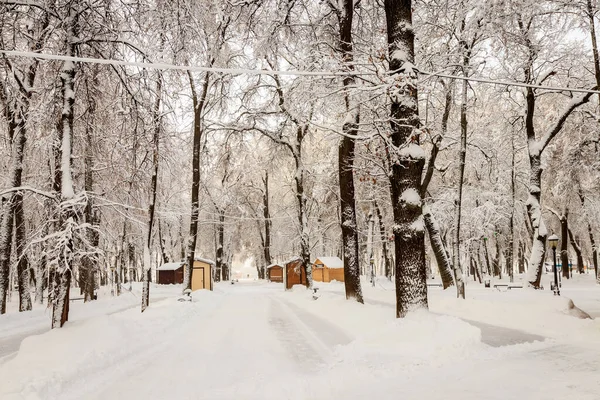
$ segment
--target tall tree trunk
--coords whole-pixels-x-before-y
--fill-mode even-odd
[[[494,276],[496,276],[500,278],[501,279],[502,278],[501,274],[502,274],[501,270],[502,268],[500,262],[501,255],[499,239],[497,231],[497,229],[495,229],[494,239],[495,247],[495,251],[493,261],[493,268]]]
[[[169,258],[166,252],[165,245],[165,241],[164,237],[162,233],[162,225],[160,219],[158,221],[158,235],[160,248],[161,256],[161,262],[163,263],[167,263],[169,262]]]
[[[97,93],[95,89],[99,83],[97,80],[97,70],[95,69],[91,84],[86,78],[85,84],[87,91],[88,110],[87,115],[85,135],[85,156],[84,179],[84,189],[87,195],[87,200],[84,213],[84,219],[90,226],[87,231],[87,238],[91,246],[98,247],[99,236],[96,228],[97,222],[95,216],[95,209],[93,199],[91,195],[94,189],[93,181],[94,161],[94,149],[93,144],[94,130],[96,123],[95,119],[96,107],[96,97]],[[98,267],[96,257],[87,254],[82,257],[80,269],[80,287],[81,291],[84,296],[84,302],[88,302],[94,299],[95,281],[95,274]]]
[[[263,247],[264,251],[265,265],[261,268],[259,276],[260,279],[265,279],[265,267],[272,264],[271,249],[271,231],[272,223],[270,214],[269,199],[269,176],[268,171],[265,171],[265,176],[263,180],[264,185],[263,198],[263,206],[264,228],[265,230]]]
[[[514,132],[511,131],[511,202],[511,206],[509,218],[509,239],[506,260],[510,283],[514,282],[514,244],[515,234],[514,219],[516,199],[515,162],[515,153]]]
[[[390,88],[391,111],[390,115],[392,147],[390,151],[394,158],[390,178],[391,198],[394,220],[395,255],[396,317],[405,317],[409,311],[419,308],[428,308],[426,279],[424,226],[421,193],[421,178],[426,156],[419,144],[419,138],[416,129],[419,125],[416,77],[414,70],[414,31],[412,25],[412,0],[385,0],[385,8],[391,77],[394,85]]]
[[[296,197],[298,205],[298,217],[300,229],[300,256],[302,259],[302,267],[305,271],[306,275],[306,283],[307,287],[312,288],[313,284],[312,275],[312,266],[310,262],[310,251],[308,231],[307,200],[304,191],[304,178],[305,174],[304,167],[302,163],[302,141],[303,137],[302,128],[298,126],[297,133],[297,145],[294,154],[296,169],[295,179],[296,191]]]
[[[24,214],[23,209],[23,197],[22,192],[16,195],[15,217],[14,215],[15,225],[15,239],[16,247],[17,269],[17,278],[19,294],[19,312],[32,310],[32,305],[30,291],[30,271],[28,257],[25,251],[26,243],[26,231]]]
[[[156,208],[156,201],[158,182],[160,139],[162,129],[161,106],[163,79],[159,72],[156,83],[156,96],[153,110],[154,124],[153,137],[152,141],[153,147],[153,156],[152,160],[153,164],[150,191],[150,199],[148,207],[148,217],[147,236],[144,245],[143,278],[142,300],[141,305],[141,313],[149,306],[151,274],[151,246]]]
[[[377,216],[379,226],[380,234],[380,239],[382,242],[382,248],[384,263],[384,269],[386,278],[391,279],[393,267],[391,258],[388,246],[388,240],[381,210],[376,200],[374,200],[374,205]]]
[[[569,233],[568,222],[568,209],[565,208],[562,215],[560,217],[561,234],[560,253],[560,258],[562,266],[561,269],[563,278],[570,279],[570,270],[568,252]]]
[[[74,137],[73,130],[74,114],[75,92],[74,80],[76,72],[75,64],[71,61],[64,61],[60,74],[62,101],[62,111],[58,130],[61,137],[60,160],[60,172],[61,176],[60,187],[60,215],[59,219],[63,238],[62,248],[56,256],[58,260],[58,266],[54,277],[55,287],[53,299],[52,329],[61,327],[68,321],[69,307],[69,298],[72,266],[73,266],[74,229],[77,224],[77,215],[74,204],[68,203],[75,198],[71,165],[72,159],[72,144]],[[75,56],[75,46],[69,39],[77,36],[78,26],[78,14],[72,8],[66,21],[69,33],[67,43],[67,56]]]
[[[577,265],[577,270],[580,274],[584,273],[584,269],[583,260],[582,250],[581,246],[577,241],[572,232],[570,228],[568,228],[568,233],[572,247],[576,253]]]
[[[526,92],[526,102],[525,129],[527,136],[530,167],[530,173],[529,196],[526,204],[530,223],[533,230],[532,247],[529,264],[528,282],[530,286],[537,289],[540,285],[546,251],[546,241],[548,233],[542,217],[541,204],[541,178],[542,174],[541,159],[545,149],[562,129],[568,117],[575,109],[589,101],[592,93],[587,93],[578,97],[573,97],[540,139],[537,139],[534,123],[534,116],[536,99],[533,87],[527,87]],[[530,32],[519,15],[518,24],[528,51],[528,61],[525,67],[525,83],[536,83],[534,75],[534,67],[537,50],[529,38]]]
[[[519,242],[518,251],[518,270],[519,274],[521,274],[525,273],[525,243],[522,241]]]
[[[346,75],[343,80],[345,108],[346,115],[342,129],[344,134],[340,140],[338,158],[338,168],[340,192],[342,246],[344,250],[344,276],[346,299],[353,299],[360,303],[364,303],[360,283],[360,269],[359,248],[356,214],[354,176],[355,142],[360,117],[358,107],[352,100],[351,91],[356,84],[355,77],[351,75]],[[342,58],[344,70],[348,72],[354,71],[353,58],[352,28],[354,5],[354,0],[341,0],[335,9],[339,25],[339,40],[338,45]]]
[[[598,50],[597,39],[595,29],[595,24],[594,11],[591,0],[587,0],[587,11],[589,22],[592,45],[594,64],[594,74],[597,87],[600,87],[600,60]],[[600,106],[600,94],[597,99]]]
[[[192,166],[191,211],[190,228],[189,232],[186,257],[187,261],[185,268],[183,290],[191,289],[191,285],[193,266],[197,241],[198,222],[199,214],[199,197],[200,175],[200,152],[203,129],[202,123],[203,113],[208,91],[210,77],[209,72],[205,74],[201,92],[197,93],[196,86],[192,74],[188,70],[188,76],[192,94],[194,116]]]
[[[17,203],[17,196],[15,192],[8,194],[5,200],[1,202],[2,210],[0,214],[0,314],[6,313],[6,305],[10,287],[9,281],[11,252],[13,232],[15,208]],[[13,188],[20,187],[23,168],[23,149],[18,143],[24,144],[24,140],[20,139],[20,136],[24,135],[24,126],[20,126],[13,121],[17,117],[13,115],[8,121],[9,129],[9,138],[12,138],[11,143],[12,152],[11,157],[11,168],[9,180],[10,184]]]
[[[493,276],[493,272],[489,254],[488,245],[488,239],[484,237],[484,256],[486,268],[486,274],[489,277]]]
[[[452,273],[451,261],[446,251],[442,241],[439,227],[430,210],[426,204],[423,208],[423,213],[425,224],[430,240],[432,250],[434,254],[444,289],[454,285]]]
[[[215,274],[214,278],[215,282],[220,282],[221,278],[222,270],[224,262],[224,230],[225,214],[225,210],[220,209],[218,210],[219,216],[218,233],[217,237],[218,239],[216,253],[216,261]]]
[[[591,225],[589,216],[586,210],[585,199],[580,182],[578,188],[578,193],[580,200],[582,208],[584,211],[585,219],[586,219],[588,235],[590,240],[591,247],[592,253],[592,260],[594,268],[595,274],[596,279],[598,284],[600,284],[600,277],[598,274],[598,250],[593,233],[593,230]]]

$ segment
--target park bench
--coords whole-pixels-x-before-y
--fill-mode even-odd
[[[510,290],[514,288],[523,288],[523,286],[522,285],[508,284],[495,284],[494,287],[495,288],[499,291],[501,291],[501,288],[505,288],[506,290]]]
[[[427,287],[443,287],[442,283],[427,283]]]

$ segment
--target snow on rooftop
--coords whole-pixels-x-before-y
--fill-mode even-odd
[[[266,267],[268,269],[272,268],[273,267],[280,267],[282,266],[276,263],[274,264],[272,264]]]
[[[157,268],[158,271],[172,271],[181,268],[184,263],[182,262],[175,262],[171,263],[166,263]]]
[[[315,259],[315,263],[318,261],[326,267],[331,268],[343,268],[343,262],[339,257],[335,256],[327,256],[325,257],[318,257]]]
[[[300,256],[294,256],[294,257],[282,263],[284,265],[286,265],[295,261],[300,261],[302,260]]]
[[[200,257],[195,257],[194,260],[197,261],[198,261],[213,265],[216,265],[215,261],[208,259]]]

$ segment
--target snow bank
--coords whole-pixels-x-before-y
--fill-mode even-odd
[[[215,307],[216,301],[206,301],[208,297],[218,298],[223,296],[207,291],[199,291],[193,293],[193,302],[178,302],[175,297],[153,303],[143,314],[136,308],[109,315],[99,316],[80,321],[67,323],[64,327],[24,339],[17,355],[12,360],[0,365],[0,375],[3,379],[0,389],[0,398],[4,400],[21,399],[59,398],[66,387],[85,387],[88,378],[97,375],[118,372],[121,361],[134,357],[141,349],[158,348],[165,343],[155,342],[156,337],[169,341],[176,341],[188,318]],[[145,351],[145,360],[138,360],[141,365],[152,361],[152,352]]]
[[[481,333],[479,329],[454,317],[436,316],[424,310],[411,313],[405,318],[393,320],[388,316],[388,322],[381,325],[369,324],[371,328],[351,343],[338,349],[338,356],[346,362],[361,364],[361,368],[383,369],[387,371],[402,370],[421,365],[442,365],[451,361],[458,357],[463,357],[475,351],[480,351],[483,346],[481,342]]]

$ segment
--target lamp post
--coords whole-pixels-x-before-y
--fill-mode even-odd
[[[552,234],[548,239],[550,245],[553,251],[553,260],[554,282],[554,295],[559,295],[560,297],[560,291],[558,281],[558,277],[556,261],[556,250],[559,239],[555,234]]]

